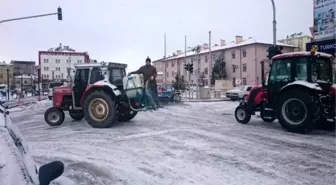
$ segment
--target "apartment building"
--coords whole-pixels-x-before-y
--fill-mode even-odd
[[[295,33],[288,36],[284,39],[277,41],[286,44],[296,46],[295,51],[306,51],[306,44],[311,42],[312,41],[312,37],[307,35],[302,35],[302,31],[301,33]]]
[[[35,61],[27,61],[17,60],[13,60],[9,63],[13,65],[14,75],[15,76],[24,74],[26,75],[30,74],[34,74],[35,72]]]
[[[12,64],[8,64],[4,62],[2,63],[0,63],[0,84],[7,84],[9,79],[9,86],[12,86],[13,82],[13,66]],[[8,73],[7,75],[7,71],[8,69]],[[8,77],[10,78],[7,78]]]
[[[89,56],[87,52],[77,52],[73,49],[68,46],[62,46],[62,44],[60,44],[60,46],[56,48],[52,48],[47,51],[39,51],[39,65],[41,69],[42,83],[49,83],[49,81],[54,80],[65,80],[69,78],[68,73],[69,69],[74,67],[75,64],[85,63],[89,63],[90,61]]]
[[[244,84],[248,84],[252,85],[257,84],[261,84],[261,66],[260,61],[267,59],[267,50],[272,44],[271,42],[267,42],[255,39],[250,37],[245,39],[241,36],[236,36],[234,41],[227,43],[225,40],[221,39],[219,45],[215,45],[211,47],[212,61],[213,66],[217,58],[222,58],[226,64],[226,70],[227,76],[226,80],[232,80],[233,84],[238,79]],[[189,51],[186,54],[178,49],[173,55],[166,58],[153,61],[153,64],[159,72],[163,72],[163,77],[167,83],[172,83],[175,79],[176,74],[181,74],[187,81],[189,78],[189,73],[184,70],[184,64],[190,63],[194,63],[194,71],[198,70],[199,72],[204,74],[205,85],[207,85],[209,69],[209,62],[210,58],[209,53],[209,48],[208,44],[201,45],[200,59],[197,63],[197,58],[195,52]],[[294,52],[295,46],[282,43],[277,43],[278,45],[283,46],[283,52]],[[192,83],[194,84],[199,77],[196,77],[195,72],[190,77]],[[266,65],[266,71],[268,66]]]

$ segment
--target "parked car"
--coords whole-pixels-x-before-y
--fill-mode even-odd
[[[8,185],[48,185],[55,179],[62,175],[64,171],[64,164],[59,161],[55,161],[44,165],[40,167],[36,165],[30,153],[28,144],[19,130],[11,121],[9,116],[9,112],[3,102],[0,102],[0,169],[0,174],[1,184]]]
[[[226,97],[231,99],[232,100],[239,100],[243,99],[247,96],[249,92],[252,88],[253,86],[248,85],[244,85],[242,86],[236,87],[230,90],[226,91]]]

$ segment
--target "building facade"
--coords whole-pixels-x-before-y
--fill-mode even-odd
[[[20,90],[21,90],[21,88],[26,91],[30,91],[34,90],[36,85],[37,85],[36,81],[37,81],[36,75],[17,75],[19,76],[14,76],[14,83],[15,89]]]
[[[70,73],[70,69],[74,67],[75,64],[85,63],[89,63],[90,61],[89,56],[87,52],[77,52],[69,47],[67,46],[62,47],[62,45],[60,45],[60,47],[50,49],[47,51],[39,51],[39,64],[41,71],[42,82],[45,83],[49,83],[49,81],[56,80],[68,80],[69,78],[68,74],[69,76],[68,70]]]
[[[7,84],[8,86],[8,79],[9,81],[9,87],[11,87],[13,83],[13,65],[11,64],[7,64],[3,62],[4,63],[0,63],[0,84]],[[7,68],[8,70],[8,75],[7,72]]]
[[[35,74],[35,61],[26,61],[12,60],[10,63],[13,65],[14,75],[15,76],[24,74],[25,75],[31,74]]]
[[[314,0],[313,3],[314,7],[313,11],[314,19],[313,26],[311,30],[313,35],[313,38],[311,42],[306,44],[306,51],[310,51],[313,46],[317,46],[319,52],[324,52],[330,54],[334,56],[332,63],[333,71],[334,83],[336,83],[336,31],[335,12],[336,0],[332,0],[320,1]]]
[[[312,37],[307,35],[302,35],[302,33],[294,33],[286,38],[278,41],[279,42],[286,44],[296,46],[295,51],[306,51],[306,44],[311,42],[312,41]]]
[[[238,80],[243,84],[247,84],[252,85],[257,84],[261,84],[261,61],[267,59],[267,50],[272,44],[269,42],[260,41],[253,38],[243,39],[243,36],[236,36],[235,40],[228,43],[224,40],[220,40],[220,44],[216,45],[211,48],[212,60],[212,65],[214,65],[217,59],[223,59],[227,76],[226,80],[232,80],[233,84]],[[154,61],[153,64],[157,69],[158,72],[163,72],[163,77],[166,83],[172,83],[175,79],[176,74],[180,74],[187,82],[190,77],[190,83],[195,84],[196,80],[200,80],[200,75],[196,76],[196,70],[198,70],[200,74],[204,74],[202,77],[206,85],[208,85],[209,69],[209,48],[208,44],[203,44],[201,47],[202,49],[199,55],[200,59],[197,63],[198,58],[195,52],[190,51],[186,54],[178,50],[174,55],[167,58]],[[293,52],[296,47],[283,43],[279,43],[277,44],[283,46],[283,52]],[[194,63],[194,72],[191,76],[184,68],[184,64],[188,63]],[[268,65],[265,65],[265,70],[268,71]]]

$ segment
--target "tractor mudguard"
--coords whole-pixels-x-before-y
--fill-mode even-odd
[[[280,89],[280,93],[285,92],[291,89],[298,88],[304,88],[316,91],[322,91],[322,88],[318,85],[320,84],[314,83],[310,83],[306,81],[296,80],[298,81],[295,81],[286,85]]]
[[[102,88],[106,87],[111,89],[115,96],[120,96],[122,94],[118,88],[114,85],[109,83],[109,82],[102,80],[100,81],[99,81],[93,84],[90,84],[85,90],[82,96],[81,102],[83,102],[83,98],[87,95],[88,91],[89,93],[92,89],[97,88]]]
[[[247,102],[248,106],[252,108],[256,106],[261,104],[266,98],[267,100],[267,92],[265,91],[264,90],[262,86],[254,86],[250,91],[250,92],[247,98]]]

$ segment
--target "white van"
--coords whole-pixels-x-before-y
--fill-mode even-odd
[[[53,94],[53,88],[56,87],[64,85],[63,84],[63,82],[50,82],[48,86],[48,91],[49,89],[48,96],[49,100],[52,100]]]

